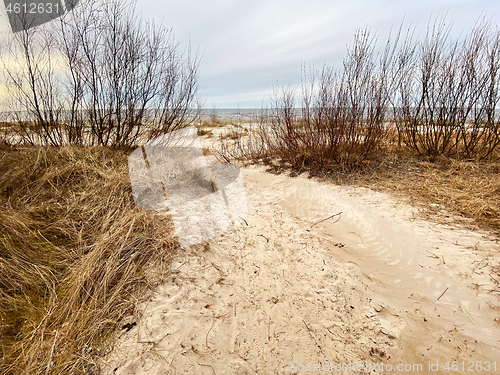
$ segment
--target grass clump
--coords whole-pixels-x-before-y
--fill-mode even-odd
[[[98,368],[99,362],[109,351],[110,339],[123,317],[134,312],[134,298],[161,278],[177,245],[172,222],[166,214],[141,210],[134,203],[128,176],[126,152],[103,147],[11,147],[0,148],[0,270],[0,331],[2,354],[0,374],[36,374],[89,373]],[[159,272],[153,273],[151,265],[156,265]]]
[[[220,128],[224,127],[233,123],[233,121],[231,120],[216,118],[210,118],[212,119],[201,121],[201,126],[205,128]]]
[[[500,235],[500,160],[477,161],[473,160],[457,160],[450,158],[442,157],[431,162],[429,158],[413,155],[403,154],[392,150],[392,153],[380,154],[377,162],[373,162],[368,168],[356,171],[342,171],[338,169],[324,175],[340,184],[353,184],[394,193],[400,198],[419,208],[422,214],[445,223],[458,222],[468,227],[478,226],[496,233]]]

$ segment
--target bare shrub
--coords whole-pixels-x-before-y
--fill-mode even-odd
[[[95,0],[81,2],[76,11],[70,12],[56,21],[31,29],[14,34],[9,41],[9,52],[4,58],[5,72],[13,103],[18,107],[13,120],[18,123],[20,140],[24,143],[58,145],[66,143],[108,145],[122,147],[136,144],[139,139],[147,140],[195,121],[199,109],[196,98],[199,60],[189,49],[182,51],[179,43],[175,41],[170,30],[142,20],[135,12],[134,2],[126,0],[115,0],[103,3]],[[14,67],[10,64],[11,59],[18,64]]]
[[[7,91],[10,97],[10,103],[11,109],[9,121],[16,122],[17,128],[18,142],[28,144],[42,143],[50,145],[60,145],[64,138],[64,128],[61,123],[64,104],[60,94],[60,82],[57,76],[56,38],[49,30],[48,25],[42,25],[37,28],[33,28],[12,34],[10,38],[5,44],[5,49],[2,54],[3,70]]]
[[[498,118],[499,53],[498,49],[499,31],[492,32],[491,24],[483,21],[476,23],[462,41],[450,41],[450,27],[446,25],[445,20],[440,20],[429,26],[425,40],[417,44],[415,48],[401,50],[399,56],[401,78],[398,82],[398,98],[394,101],[400,105],[395,111],[399,131],[406,144],[419,154],[435,158],[440,155],[462,158],[484,158],[490,156],[498,144],[499,125]]]
[[[356,32],[353,43],[348,49],[342,70],[336,70],[326,65],[321,71],[312,73],[310,81],[302,84],[302,94],[298,101],[292,88],[284,88],[275,91],[270,113],[264,116],[256,135],[247,140],[246,152],[251,152],[254,157],[272,154],[299,171],[305,168],[328,169],[334,164],[346,167],[360,166],[380,145],[385,128],[385,119],[392,90],[390,73],[394,55],[394,43],[389,39],[384,51],[379,55],[374,52],[375,38],[366,30]],[[238,146],[242,150],[246,147]]]
[[[450,39],[450,26],[442,19],[429,24],[425,40],[416,42],[410,29],[402,39],[402,26],[393,39],[389,37],[382,52],[375,53],[376,40],[367,29],[356,32],[340,70],[326,65],[321,71],[313,72],[311,80],[304,79],[300,97],[291,87],[275,91],[270,111],[255,132],[244,140],[223,144],[223,151],[228,158],[245,155],[254,159],[270,157],[278,159],[297,170],[312,169],[327,171],[335,166],[356,167],[363,165],[382,148],[391,149],[391,143],[397,142],[399,151],[410,151],[433,160],[441,156],[463,159],[482,159],[493,157],[500,142],[499,87],[500,81],[500,33],[489,21],[479,20],[462,39],[454,41]]]

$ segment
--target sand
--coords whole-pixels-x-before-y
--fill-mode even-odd
[[[245,222],[221,236],[202,244],[189,247],[176,254],[169,279],[140,304],[136,315],[127,320],[131,324],[117,335],[114,350],[103,359],[104,374],[297,374],[309,369],[330,373],[414,373],[451,373],[444,367],[457,361],[458,373],[470,373],[467,369],[481,362],[483,373],[500,373],[500,289],[491,268],[500,265],[499,239],[491,234],[456,224],[441,224],[423,218],[410,206],[395,201],[390,195],[363,188],[343,187],[300,176],[295,178],[267,173],[261,166],[242,168],[250,215]],[[490,371],[485,371],[486,361],[490,362]]]

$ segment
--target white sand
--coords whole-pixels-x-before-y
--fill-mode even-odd
[[[303,177],[291,178],[269,174],[259,167],[242,168],[249,208],[248,222],[204,244],[193,246],[177,255],[169,281],[158,287],[152,298],[140,305],[140,312],[129,320],[138,322],[136,327],[119,335],[114,351],[103,359],[106,374],[290,374],[299,373],[290,363],[317,364],[327,360],[333,365],[362,361],[371,365],[392,365],[395,374],[397,364],[422,364],[424,373],[429,373],[428,366],[439,361],[439,374],[449,372],[443,369],[447,361],[465,361],[466,369],[471,361],[498,361],[496,374],[500,372],[500,290],[490,276],[491,266],[500,263],[498,239],[489,234],[449,225],[436,224],[418,217],[409,206],[398,204],[388,195],[361,188],[341,187]],[[365,367],[353,372],[344,366],[344,370],[330,373],[370,373]],[[319,220],[339,212],[343,214],[315,224]]]

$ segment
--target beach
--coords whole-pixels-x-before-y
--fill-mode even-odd
[[[386,193],[360,187],[340,186],[303,175],[292,178],[285,174],[275,175],[258,166],[241,167],[249,209],[246,221],[220,237],[177,251],[166,283],[160,285],[138,305],[137,313],[127,318],[111,353],[102,359],[105,374],[213,374],[295,374],[304,371],[329,371],[333,373],[449,373],[454,368],[465,374],[468,368],[482,368],[484,373],[497,373],[500,348],[500,293],[494,271],[500,262],[498,236],[454,222],[440,223],[418,214],[418,210]]]

